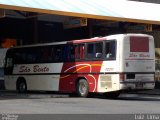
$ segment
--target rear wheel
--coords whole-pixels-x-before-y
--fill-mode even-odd
[[[26,80],[21,80],[17,82],[17,89],[19,93],[26,93],[27,91],[27,85],[25,81]]]
[[[86,79],[82,79],[78,80],[78,81],[76,85],[76,92],[79,97],[87,97],[89,92],[89,88],[88,83]]]

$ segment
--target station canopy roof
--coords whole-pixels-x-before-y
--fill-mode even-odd
[[[123,0],[0,0],[0,8],[5,9],[18,10],[22,11],[35,12],[50,14],[62,15],[69,16],[82,17],[98,19],[109,20],[123,21],[132,22],[144,23],[153,24],[160,24],[160,13],[159,15],[160,8],[160,4],[148,3],[131,1]]]

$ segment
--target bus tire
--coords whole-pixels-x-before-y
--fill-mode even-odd
[[[25,80],[23,79],[21,79],[17,81],[17,91],[20,93],[26,93],[27,91],[27,85]]]
[[[78,97],[87,97],[89,92],[89,87],[88,83],[86,79],[80,79],[77,81],[76,88],[76,93]]]

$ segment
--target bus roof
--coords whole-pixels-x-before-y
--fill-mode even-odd
[[[119,34],[111,35],[103,37],[95,37],[87,39],[74,40],[68,41],[58,42],[44,43],[42,44],[41,42],[41,44],[27,45],[13,47],[13,48],[17,48],[30,47],[43,46],[47,45],[45,46],[53,45],[57,45],[61,44],[59,45],[64,44],[75,44],[84,43],[95,42],[107,40],[109,38],[114,38],[115,36],[115,38],[119,36],[148,36],[149,37],[150,36],[151,38],[151,35],[144,34],[130,33],[128,34]]]

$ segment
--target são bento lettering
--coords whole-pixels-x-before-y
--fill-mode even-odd
[[[24,65],[22,65],[21,67],[20,65],[19,72],[22,73],[27,73],[32,72],[37,73],[41,72],[42,73],[49,72],[49,68],[48,67],[44,67],[37,65],[32,66],[34,67],[28,67]]]

